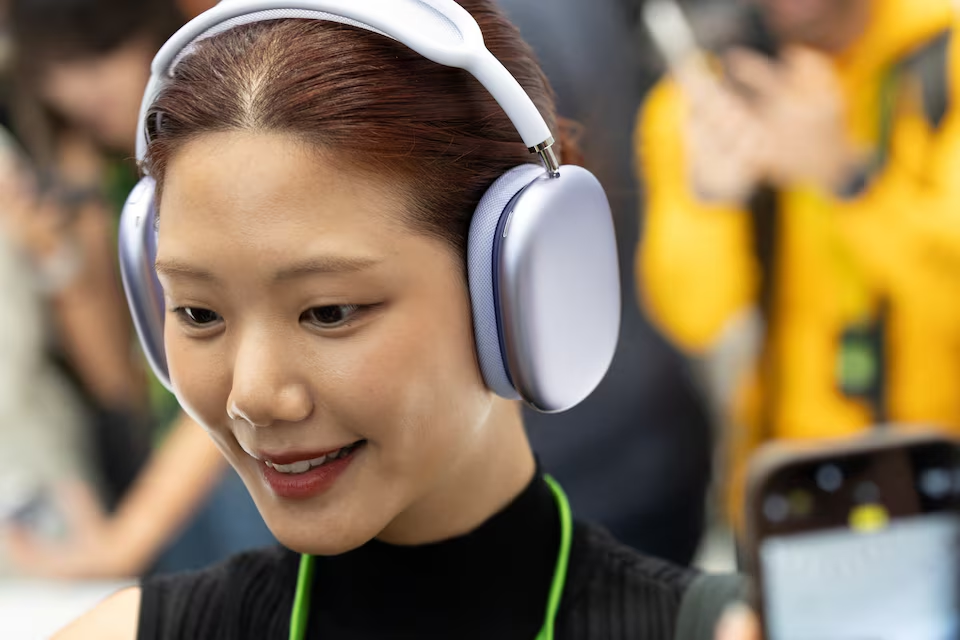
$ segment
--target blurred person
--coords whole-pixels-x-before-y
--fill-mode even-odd
[[[115,217],[135,177],[135,168],[122,159],[133,153],[139,105],[155,50],[183,21],[172,0],[131,3],[125,0],[13,0],[8,8],[16,51],[14,122],[41,170],[4,183],[4,198],[19,197],[23,238],[40,238],[26,248],[37,263],[72,264],[77,270],[50,300],[67,363],[102,414],[132,417],[105,421],[109,431],[101,445],[101,464],[108,471],[119,465],[123,474],[104,501],[80,484],[71,488],[61,507],[72,529],[68,538],[50,540],[15,529],[7,546],[21,570],[39,575],[83,578],[138,575],[145,571],[197,567],[235,551],[273,541],[239,481],[197,425],[178,413],[176,401],[154,381],[149,393],[140,358],[133,355],[131,326],[116,272],[114,233]],[[149,447],[148,416],[162,427],[172,421],[173,428],[134,483]],[[44,196],[30,198],[24,184],[45,184]],[[109,516],[100,505],[117,508]]]
[[[288,19],[244,18],[188,45],[146,114],[141,159],[150,181],[133,215],[150,229],[145,207],[158,203],[156,268],[139,274],[138,287],[162,286],[164,299],[163,368],[182,405],[200,422],[242,477],[282,547],[245,553],[208,570],[152,579],[107,601],[58,636],[134,638],[541,638],[674,639],[683,600],[699,578],[697,572],[637,554],[590,524],[573,523],[560,486],[539,469],[523,426],[519,402],[493,391],[481,334],[475,333],[471,288],[490,267],[489,260],[467,266],[468,244],[497,232],[471,226],[474,213],[498,215],[519,189],[545,190],[544,173],[500,105],[467,71],[440,66],[384,35],[326,20]],[[573,149],[557,122],[549,85],[524,41],[491,0],[461,0],[478,22],[490,51],[513,74],[532,104],[558,139],[555,150],[564,158]],[[517,386],[530,403],[544,400]]]
[[[4,387],[15,398],[20,415],[5,412],[3,444],[5,478],[18,475],[33,486],[19,491],[4,483],[3,500],[22,501],[17,513],[2,523],[16,522],[35,534],[55,535],[48,525],[36,530],[36,514],[60,520],[73,514],[62,505],[97,504],[115,505],[150,449],[142,371],[130,358],[130,333],[114,268],[110,224],[97,197],[84,185],[95,170],[88,147],[80,136],[64,135],[48,157],[47,171],[38,171],[13,140],[4,134],[0,181],[0,223],[5,253],[17,254],[6,266],[20,270],[20,287],[6,287],[3,292],[9,326],[5,335],[12,349],[5,350],[4,366],[18,369],[21,375]],[[15,331],[17,319],[37,315],[30,330]],[[66,491],[52,485],[72,479],[82,483]],[[9,113],[10,89],[4,84],[4,117]],[[4,547],[4,565],[17,564]]]
[[[745,456],[761,441],[776,438],[827,438],[855,433],[883,423],[931,423],[960,429],[960,295],[960,181],[960,122],[955,111],[960,69],[954,34],[956,15],[950,0],[754,0],[762,28],[753,47],[724,52],[713,67],[692,64],[654,89],[641,111],[636,132],[637,161],[647,190],[645,236],[635,262],[644,302],[659,327],[690,354],[702,358],[718,356],[750,326],[763,328],[747,374],[721,370],[718,377],[727,388],[733,467],[730,497],[736,518]]]
[[[25,228],[17,219],[26,212],[15,199],[0,200],[0,295],[4,308],[0,321],[0,524],[16,521],[49,535],[58,535],[61,524],[51,499],[63,481],[81,479],[99,493],[103,488],[95,453],[90,445],[81,399],[48,355],[51,344],[51,329],[45,309],[44,291],[49,284],[25,257],[17,237]],[[6,133],[0,131],[0,181],[7,180],[17,169],[21,159],[13,141]],[[6,555],[0,550],[0,578],[17,574]],[[33,227],[37,240],[45,233],[39,227]]]
[[[688,565],[702,535],[704,496],[710,473],[710,430],[704,407],[690,384],[682,358],[654,331],[636,303],[632,256],[637,241],[639,189],[632,163],[633,147],[629,132],[643,96],[656,79],[638,42],[636,20],[630,10],[633,3],[620,0],[554,0],[548,13],[537,0],[497,0],[535,52],[556,94],[557,112],[582,126],[576,131],[587,167],[599,178],[608,195],[618,236],[624,304],[619,345],[608,375],[593,394],[573,410],[559,414],[540,414],[527,409],[523,420],[541,461],[565,487],[578,514],[606,526],[619,540],[649,554]]]

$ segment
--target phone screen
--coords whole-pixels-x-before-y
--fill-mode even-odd
[[[768,483],[760,508],[766,531],[757,548],[767,640],[957,640],[960,636],[960,473],[955,446],[945,444],[928,445],[825,460],[788,469]]]

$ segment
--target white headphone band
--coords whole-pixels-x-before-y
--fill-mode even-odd
[[[224,0],[183,27],[159,50],[152,64],[152,73],[141,108],[136,157],[142,162],[147,152],[146,118],[149,110],[171,77],[178,63],[191,53],[198,42],[242,25],[269,20],[292,18],[334,21],[371,31],[398,41],[428,59],[444,66],[461,68],[471,73],[489,92],[510,119],[530,151],[539,154],[551,176],[558,177],[559,165],[552,148],[554,140],[546,123],[527,93],[503,65],[486,47],[479,27],[473,17],[453,0]]]

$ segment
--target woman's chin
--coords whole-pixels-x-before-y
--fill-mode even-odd
[[[298,553],[320,556],[335,556],[357,549],[375,538],[379,531],[374,528],[359,526],[354,528],[339,522],[336,526],[308,525],[302,522],[285,522],[273,524],[267,519],[267,524],[278,541],[284,546]]]
[[[325,478],[295,477],[296,482],[288,483],[286,478],[265,478],[263,470],[258,466],[254,473],[247,467],[241,473],[258,509],[266,524],[278,541],[286,547],[298,552],[326,556],[342,554],[362,546],[377,536],[390,522],[396,514],[384,508],[384,490],[380,488],[372,493],[364,490],[364,483],[359,480],[363,475],[358,468],[352,468],[328,488],[315,493],[313,485],[327,483]],[[284,492],[290,495],[277,495]]]

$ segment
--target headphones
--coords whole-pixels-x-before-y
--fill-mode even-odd
[[[469,285],[478,358],[486,386],[505,399],[521,399],[542,413],[570,409],[589,395],[607,372],[617,345],[621,308],[618,258],[610,206],[598,179],[580,166],[560,166],[552,147],[554,140],[538,109],[513,76],[485,47],[479,26],[470,14],[453,0],[225,0],[181,28],[156,54],[140,112],[136,159],[142,163],[147,153],[147,113],[163,88],[170,83],[178,63],[192,52],[198,42],[241,25],[284,18],[334,21],[372,31],[399,42],[438,64],[465,69],[477,78],[503,109],[532,153],[538,154],[543,164],[523,164],[506,172],[488,188],[472,218],[467,249]],[[165,308],[162,290],[154,269],[157,241],[154,179],[146,175],[131,192],[123,209],[119,231],[119,249],[122,280],[139,338],[155,375],[171,391],[163,339]]]

